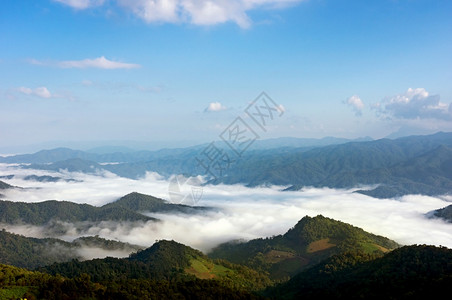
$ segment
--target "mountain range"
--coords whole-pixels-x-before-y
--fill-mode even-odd
[[[326,146],[304,147],[284,147],[247,150],[239,157],[231,151],[221,149],[230,159],[221,176],[207,178],[209,183],[242,184],[249,186],[274,185],[283,186],[288,190],[298,190],[304,187],[353,188],[361,186],[372,187],[356,191],[376,198],[387,198],[398,197],[409,194],[439,195],[450,194],[452,190],[452,133],[440,132],[432,135],[406,137],[393,140],[387,139],[341,143]],[[96,154],[67,149],[58,149],[42,151],[34,154],[3,157],[0,161],[12,163],[32,163],[22,168],[56,171],[62,170],[95,174],[102,170],[112,172],[119,176],[135,179],[145,176],[146,172],[157,172],[165,177],[175,174],[194,175],[207,175],[196,159],[205,148],[198,146],[184,149],[168,149],[150,153],[138,152],[130,153]],[[37,178],[44,181],[47,178]]]
[[[133,192],[115,201],[99,207],[94,206],[87,204],[79,204],[71,202],[51,200],[42,202],[30,203],[0,200],[0,223],[14,225],[20,224],[43,225],[48,225],[55,226],[55,222],[68,222],[72,223],[83,222],[118,221],[140,222],[155,221],[159,220],[148,216],[142,213],[177,213],[192,214],[203,213],[213,208],[198,206],[190,206],[170,203],[162,199],[151,196]]]
[[[452,250],[446,248],[422,245],[401,246],[389,239],[371,234],[351,225],[321,216],[303,218],[292,228],[283,235],[219,247],[207,256],[199,251],[174,241],[160,240],[150,247],[133,253],[127,258],[108,258],[80,261],[76,259],[66,262],[60,262],[38,267],[36,272],[0,264],[0,298],[15,298],[20,297],[52,299],[137,299],[148,298],[171,299],[316,299],[324,297],[336,299],[382,299],[416,299],[420,296],[436,296],[448,291],[452,280]],[[286,267],[304,265],[286,277],[275,276],[275,266]],[[0,235],[9,235],[16,239],[21,247],[31,239],[8,234],[3,231]],[[227,257],[237,262],[232,262],[217,257]],[[99,243],[109,243],[101,239]],[[88,239],[100,240],[96,237]],[[34,255],[30,250],[28,255]]]

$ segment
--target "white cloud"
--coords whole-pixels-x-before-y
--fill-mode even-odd
[[[260,9],[280,9],[306,0],[116,0],[116,4],[121,8],[130,11],[138,17],[149,23],[159,22],[162,23],[189,23],[199,25],[213,25],[228,22],[233,22],[244,28],[251,26],[251,21],[247,13],[250,11]],[[53,0],[79,10],[86,9],[104,4],[105,0]]]
[[[70,240],[82,235],[98,235],[105,238],[119,240],[148,247],[157,239],[173,239],[201,250],[207,251],[220,243],[233,239],[250,239],[275,235],[284,233],[306,215],[314,216],[319,214],[358,226],[367,231],[388,237],[402,244],[431,244],[452,247],[452,224],[436,219],[429,219],[424,215],[429,211],[447,206],[452,202],[452,197],[434,197],[410,195],[397,199],[378,199],[355,193],[355,189],[346,190],[307,188],[301,191],[281,192],[280,187],[260,188],[250,188],[239,185],[230,186],[224,185],[212,186],[204,186],[203,197],[198,205],[217,207],[220,210],[200,215],[155,214],[163,222],[120,222],[101,222],[81,227],[80,231],[74,229],[78,224],[65,224],[61,229],[66,232],[63,238]],[[151,174],[140,180],[133,180],[119,177],[110,173],[99,175],[91,175],[64,172],[58,173],[25,169],[0,164],[0,175],[18,174],[12,180],[4,180],[11,184],[26,188],[22,189],[1,191],[11,200],[33,202],[54,199],[102,205],[133,191],[144,193],[167,199],[169,182],[156,174]],[[64,178],[73,178],[82,182],[64,182],[50,183],[26,181],[21,178],[29,174],[60,176]],[[41,229],[28,226],[20,227],[9,226],[8,230],[20,232],[29,236],[44,237]]]
[[[173,0],[118,0],[118,4],[123,7],[132,11],[136,15],[147,22],[164,22],[177,23],[179,19],[178,13],[179,5],[179,1]]]
[[[415,89],[409,88],[405,93],[396,95],[385,99],[375,105],[378,113],[385,117],[390,117],[404,119],[431,119],[452,120],[452,112],[450,106],[452,104],[447,104],[440,101],[440,95],[431,95],[423,88],[417,88]]]
[[[94,59],[89,59],[69,61],[62,61],[57,63],[58,66],[62,68],[89,68],[110,69],[129,69],[138,68],[141,66],[137,64],[126,63],[109,60],[102,56]]]
[[[53,1],[72,7],[72,8],[81,10],[86,9],[93,7],[100,6],[106,1],[104,0],[53,0]]]
[[[211,1],[207,0],[203,1],[182,0],[181,5],[184,12],[188,13],[191,23],[199,25],[212,25],[229,21],[233,21],[243,28],[249,27],[251,22],[246,14],[246,6],[244,1],[235,1],[227,0]]]
[[[29,88],[25,87],[22,87],[18,88],[18,91],[24,94],[29,95],[36,96],[42,98],[51,98],[52,96],[52,95],[49,90],[45,87],[38,87],[34,89]]]
[[[364,107],[364,103],[363,102],[358,95],[354,95],[350,97],[344,102],[352,108],[357,116],[361,116],[362,115],[362,111]]]
[[[211,102],[207,108],[204,110],[207,112],[215,112],[224,110],[228,109],[219,102]]]

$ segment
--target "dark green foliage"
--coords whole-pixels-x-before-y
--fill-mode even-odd
[[[257,239],[244,243],[226,243],[215,248],[208,256],[225,259],[235,263],[244,264],[258,270],[269,272],[273,279],[283,279],[294,275],[304,269],[332,255],[349,251],[380,252],[385,249],[389,250],[399,247],[397,243],[386,238],[368,233],[361,229],[345,223],[321,216],[313,218],[306,216],[284,235],[275,236],[271,238]],[[309,251],[309,246],[316,241],[329,247],[320,248],[319,251]]]
[[[288,282],[269,289],[265,294],[276,299],[321,299],[325,298],[344,299],[429,299],[448,294],[452,283],[452,250],[438,247],[422,245],[423,246],[406,246],[395,250],[382,257],[377,258],[361,253],[348,253],[336,256],[316,266],[297,275]]]
[[[73,251],[70,251],[71,244],[61,240],[48,238],[42,239],[30,238],[6,232],[5,230],[0,230],[0,263],[21,267],[32,268],[58,262],[68,261],[72,258],[77,257]]]
[[[420,246],[403,246],[385,255],[378,253],[365,253],[358,251],[347,252],[331,257],[295,276],[287,282],[266,289],[261,292],[262,296],[273,299],[419,299],[442,298],[449,293],[452,282],[452,249],[424,245]],[[188,277],[157,280],[150,278],[135,279],[131,278],[114,278],[97,282],[88,274],[81,274],[70,278],[25,270],[10,266],[0,265],[0,296],[13,295],[12,299],[18,298],[37,299],[264,299],[246,290],[231,287],[227,281],[211,280],[202,280]],[[102,271],[107,273],[111,271],[107,265]]]
[[[212,210],[212,208],[198,206],[194,207],[180,204],[173,204],[166,201],[162,199],[147,195],[134,192],[125,196],[114,202],[105,205],[104,208],[116,208],[118,207],[128,209],[137,212],[169,212],[193,214],[194,213],[199,213],[207,211]]]
[[[4,299],[15,299],[26,298],[31,300],[36,299],[109,299],[115,300],[124,299],[210,299],[222,299],[226,300],[231,299],[262,299],[261,297],[254,295],[249,292],[231,288],[215,280],[201,280],[197,279],[189,280],[171,280],[131,279],[107,281],[103,283],[93,283],[89,275],[85,274],[72,278],[68,278],[60,276],[53,276],[43,273],[35,272],[4,265],[0,265],[0,296]],[[12,297],[4,297],[9,294]]]
[[[53,200],[35,203],[16,202],[0,200],[0,223],[13,224],[23,223],[37,225],[46,225],[51,221],[77,222],[92,221],[90,222],[107,221],[157,221],[157,219],[143,215],[142,212],[173,212],[190,214],[204,212],[212,209],[205,207],[194,207],[178,204],[173,204],[161,199],[134,192],[125,196],[114,202],[105,205],[101,207],[97,207],[87,204],[80,204],[64,201],[57,201]]]
[[[98,248],[108,250],[123,250],[133,252],[138,251],[143,249],[143,247],[122,242],[112,240],[108,240],[100,237],[96,235],[97,236],[86,236],[75,239],[71,244],[74,247],[87,247]]]
[[[151,247],[132,255],[128,259],[106,258],[80,262],[76,260],[64,263],[55,264],[41,268],[38,270],[54,275],[60,274],[69,277],[75,277],[85,274],[89,274],[93,281],[102,283],[106,281],[136,279],[171,280],[192,280],[197,277],[187,270],[192,266],[193,261],[207,264],[212,266],[212,278],[231,288],[238,289],[246,288],[250,290],[256,290],[261,289],[272,284],[266,274],[261,274],[247,267],[233,264],[221,260],[213,261],[199,251],[173,241],[167,241],[163,240],[158,242]],[[214,271],[220,269],[222,271]]]
[[[69,222],[96,221],[110,220],[117,221],[145,221],[156,220],[133,211],[118,207],[97,207],[86,204],[78,204],[70,202],[52,200],[36,203],[30,203],[6,201],[0,201],[0,223],[14,224],[21,223],[37,225],[44,225],[55,220]]]
[[[75,259],[83,258],[77,254],[77,250],[84,247],[88,247],[97,248],[105,250],[122,250],[131,252],[141,249],[141,247],[120,242],[108,240],[98,237],[82,237],[75,240],[71,243],[57,239],[49,238],[42,239],[26,237],[0,230],[0,263],[12,265],[32,269],[59,262],[66,262]]]

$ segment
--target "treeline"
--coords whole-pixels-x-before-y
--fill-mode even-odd
[[[267,290],[263,295],[276,299],[421,299],[443,298],[450,293],[450,287],[452,283],[452,249],[423,245],[415,245],[400,248],[380,257],[359,252],[341,254],[330,258],[323,262],[299,274],[286,283]]]
[[[291,229],[287,233],[269,238],[261,238],[252,240],[245,243],[231,242],[219,245],[208,255],[213,258],[221,258],[236,263],[245,265],[262,272],[269,272],[272,279],[282,279],[295,274],[333,255],[351,251],[360,251],[366,253],[381,253],[400,247],[397,243],[387,238],[369,233],[360,228],[319,215],[315,217],[305,216]]]
[[[38,272],[33,272],[23,269],[4,265],[0,265],[0,299],[21,299],[25,298],[29,300],[40,299],[128,299],[230,299],[258,299],[262,298],[247,291],[231,289],[225,286],[219,282],[214,280],[201,280],[197,279],[185,280],[170,280],[130,279],[105,281],[101,283],[92,282],[90,276],[85,274],[72,278],[63,277],[58,275],[54,276]]]

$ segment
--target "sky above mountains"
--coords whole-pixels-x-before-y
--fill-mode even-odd
[[[0,5],[0,148],[57,141],[67,142],[92,141],[94,146],[113,141],[153,141],[162,145],[207,142],[219,139],[223,131],[238,117],[250,126],[256,125],[244,110],[264,90],[273,101],[279,113],[262,128],[253,127],[262,139],[284,136],[311,137],[336,136],[350,138],[365,136],[380,138],[395,132],[400,135],[452,130],[452,5],[452,1],[402,0],[361,1],[303,0],[50,0],[32,1],[4,0]]]

